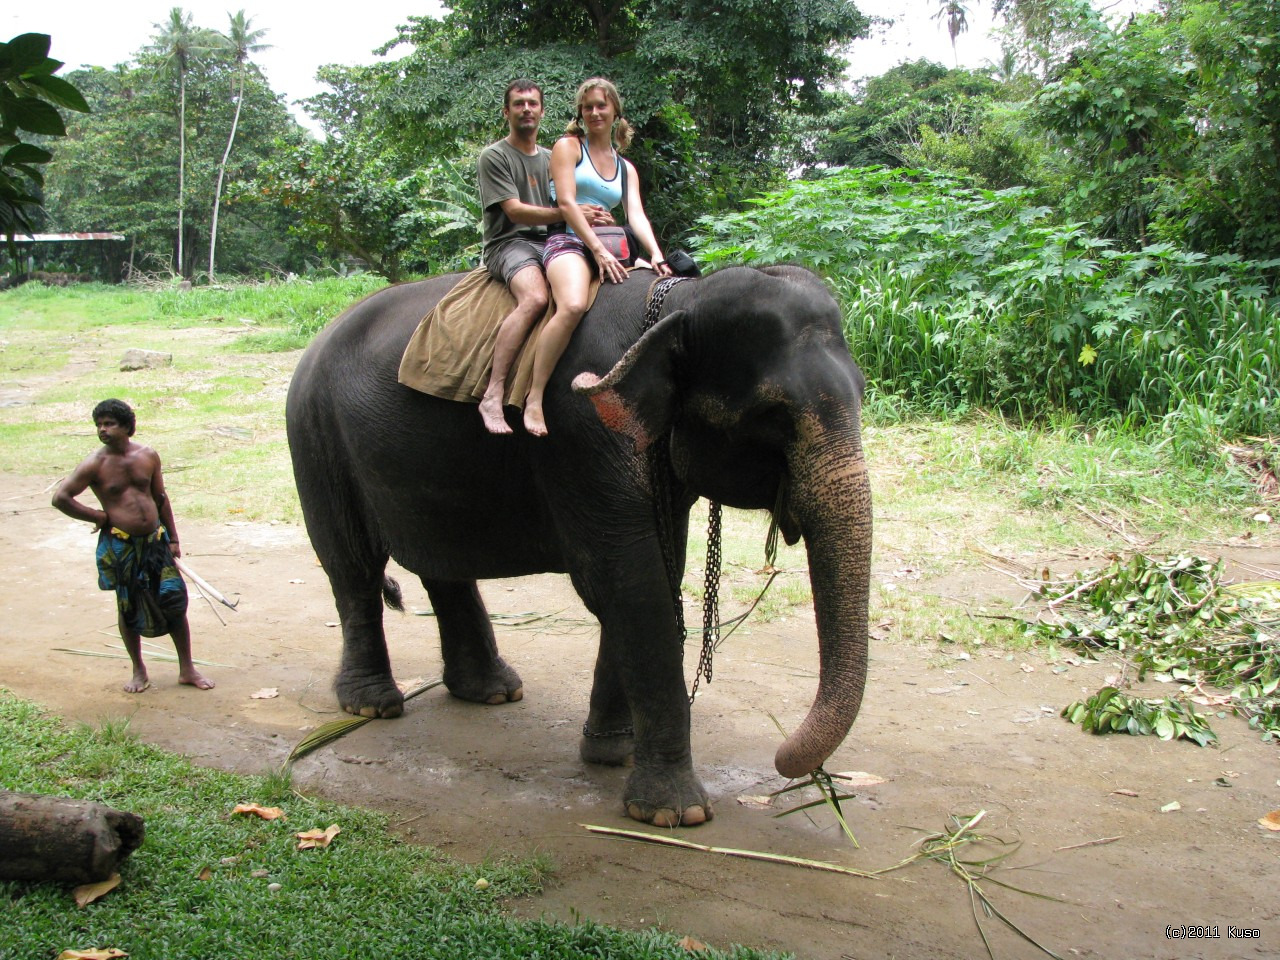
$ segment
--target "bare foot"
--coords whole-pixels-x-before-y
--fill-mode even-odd
[[[486,395],[479,404],[480,413],[487,431],[493,434],[500,435],[512,434],[513,430],[506,421],[503,412],[501,398]]]
[[[526,404],[523,418],[526,431],[533,436],[544,437],[548,435],[548,430],[543,415],[541,406]]]
[[[211,689],[215,687],[215,683],[198,672],[193,669],[190,673],[180,673],[179,680],[180,684],[190,685],[194,686],[198,689],[205,690]]]
[[[140,693],[146,690],[150,685],[148,676],[144,670],[139,672],[135,672],[130,681],[123,686],[124,691],[130,693]]]

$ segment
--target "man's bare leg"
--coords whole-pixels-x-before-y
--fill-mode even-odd
[[[212,689],[216,684],[202,675],[196,668],[191,657],[189,626],[184,614],[179,624],[175,625],[170,635],[175,647],[179,662],[179,683],[194,686],[199,689],[204,690]]]
[[[132,663],[133,672],[131,680],[123,686],[124,691],[130,693],[141,693],[149,687],[149,677],[141,655],[141,638],[139,634],[128,626],[122,614],[118,613],[118,627],[123,643]]]
[[[529,265],[517,272],[511,279],[509,287],[516,299],[516,305],[500,325],[496,339],[489,382],[480,404],[480,412],[487,431],[496,434],[509,434],[513,432],[503,416],[503,402],[505,391],[505,382],[516,355],[532,327],[545,311],[548,302],[546,282],[539,266]]]

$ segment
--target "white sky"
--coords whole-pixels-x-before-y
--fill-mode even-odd
[[[332,63],[354,65],[374,62],[373,49],[390,40],[409,15],[436,14],[442,9],[435,0],[358,0],[354,7],[324,15],[320,5],[303,5],[294,0],[243,0],[243,9],[252,19],[252,27],[268,30],[263,40],[273,46],[254,57],[275,90],[284,94],[289,103],[321,91],[313,76],[320,65]],[[173,0],[124,0],[120,4],[101,0],[60,0],[35,13],[36,4],[13,4],[0,15],[0,40],[28,31],[52,35],[51,55],[66,63],[63,74],[83,65],[111,66],[128,60],[158,32],[154,25],[168,19]],[[931,18],[938,8],[936,0],[856,0],[865,15],[894,19],[896,23],[853,45],[850,78],[876,75],[903,61],[924,57],[948,66],[955,65],[945,26]],[[959,65],[977,67],[999,57],[998,43],[986,36],[992,25],[988,0],[970,0],[970,29],[958,38]],[[181,0],[177,5],[192,13],[196,26],[226,31],[229,12],[241,10],[242,0]]]

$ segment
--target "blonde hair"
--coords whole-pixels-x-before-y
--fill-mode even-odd
[[[615,122],[612,133],[612,138],[615,148],[621,153],[625,152],[632,140],[634,132],[633,127],[623,115],[622,102],[616,86],[606,78],[594,77],[585,81],[579,86],[575,98],[575,118],[566,126],[566,134],[581,138],[585,136],[585,131],[581,121],[583,104],[588,93],[593,90],[598,89],[602,91],[615,110]]]

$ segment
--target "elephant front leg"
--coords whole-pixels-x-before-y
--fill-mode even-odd
[[[631,710],[618,672],[606,663],[604,652],[608,646],[602,637],[596,663],[588,717],[583,729],[580,745],[580,755],[583,762],[612,766],[631,765],[634,761],[635,742]]]
[[[404,699],[392,676],[382,619],[381,592],[375,588],[373,592],[344,590],[335,585],[334,593],[343,633],[343,651],[335,688],[340,705],[349,713],[372,718],[399,717],[403,712]]]
[[[437,621],[444,664],[444,684],[453,696],[473,702],[495,704],[518,701],[523,697],[522,678],[500,657],[489,617],[474,581],[458,582],[427,580],[421,581],[428,592]]]
[[[616,668],[616,678],[629,704],[634,728],[634,768],[628,779],[623,798],[627,814],[634,819],[659,826],[694,826],[713,818],[709,796],[694,771],[690,745],[690,711],[683,674],[682,645],[677,636],[668,587],[659,579],[653,590],[634,589],[634,595],[655,597],[651,602],[614,597],[611,611],[602,611],[602,655],[605,664]],[[611,711],[601,710],[601,718],[617,719],[623,706],[616,703]],[[598,706],[593,692],[592,710]]]

